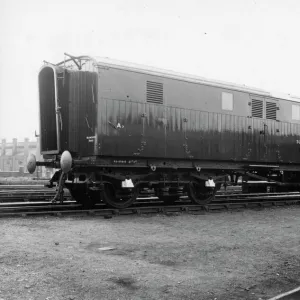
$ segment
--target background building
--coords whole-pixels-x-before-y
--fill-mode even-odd
[[[43,167],[37,167],[37,168],[33,175],[28,173],[26,165],[29,154],[34,154],[38,161],[42,159],[40,152],[39,138],[37,137],[36,141],[31,141],[27,138],[24,139],[24,141],[19,141],[15,138],[10,142],[6,141],[6,139],[2,139],[1,143],[0,154],[0,176],[5,177],[18,177],[22,176],[31,177],[49,177],[52,170],[46,169]]]

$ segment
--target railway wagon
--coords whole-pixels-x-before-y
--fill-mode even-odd
[[[50,181],[59,183],[61,193],[63,185],[67,187],[75,199],[85,205],[92,205],[101,200],[113,207],[122,208],[130,206],[135,200],[141,190],[147,188],[154,189],[156,195],[168,204],[176,201],[183,193],[187,193],[192,201],[198,204],[206,204],[211,200],[222,182],[242,176],[244,185],[250,191],[262,191],[290,189],[299,189],[300,143],[300,99],[290,95],[279,96],[259,89],[168,71],[102,58],[83,56],[76,57],[66,54],[64,61],[56,64],[45,62],[38,74],[40,117],[40,138],[41,150],[44,160],[38,162],[31,156],[28,162],[28,170],[33,173],[37,164],[61,169]]]

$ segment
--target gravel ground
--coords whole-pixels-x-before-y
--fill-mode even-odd
[[[120,216],[110,219],[95,217],[81,217],[67,218],[45,217],[0,219],[0,238],[1,242],[0,263],[0,299],[80,300],[109,299],[198,299],[230,299],[234,300],[249,299],[266,299],[300,285],[299,251],[300,231],[300,207],[290,207],[266,209],[261,211],[247,210],[239,212],[212,213],[199,215],[182,215]]]

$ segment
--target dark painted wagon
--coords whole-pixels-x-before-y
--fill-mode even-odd
[[[114,207],[127,207],[133,203],[142,188],[154,188],[156,195],[168,203],[175,201],[183,192],[187,192],[191,199],[198,204],[205,204],[211,200],[219,186],[226,181],[229,174],[232,179],[242,175],[247,188],[258,191],[257,184],[249,184],[249,177],[259,183],[259,191],[299,188],[300,140],[300,99],[289,95],[280,97],[263,90],[216,81],[193,76],[116,61],[85,56],[75,57],[68,55],[67,59],[57,64],[45,63],[39,73],[40,130],[41,152],[45,158],[44,162],[36,162],[33,157],[29,162],[29,170],[33,172],[36,164],[62,168],[61,179],[77,201],[91,204],[101,200]]]

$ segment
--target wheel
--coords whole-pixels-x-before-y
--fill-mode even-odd
[[[217,189],[218,188],[206,188],[204,184],[204,182],[193,181],[188,184],[188,185],[187,189],[188,195],[192,202],[196,203],[197,204],[204,205],[210,203],[213,199],[216,193]]]
[[[80,189],[73,188],[69,188],[69,191],[73,199],[77,202],[81,204],[83,203],[85,198],[86,198],[86,195],[84,191]]]
[[[101,193],[101,196],[104,202],[110,207],[123,209],[128,207],[134,203],[137,197],[137,190],[136,188],[128,189],[121,188],[117,189],[114,185],[109,183],[105,183],[103,189]]]
[[[95,197],[94,197],[88,193],[87,192],[85,188],[80,188],[72,187],[74,188],[69,188],[70,193],[73,198],[75,199],[77,203],[81,204],[84,208],[93,208],[95,205],[96,201]]]

